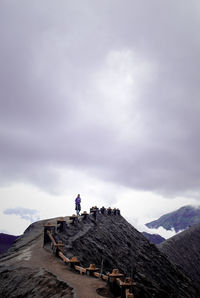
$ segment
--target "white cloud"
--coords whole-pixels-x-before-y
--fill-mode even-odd
[[[176,235],[176,233],[174,229],[168,230],[167,230],[162,227],[157,228],[159,229],[148,229],[146,226],[143,231],[144,231],[151,234],[156,234],[160,235],[166,239],[167,239],[175,235]]]
[[[9,208],[3,211],[4,214],[7,215],[16,215],[20,217],[20,218],[30,222],[31,223],[35,221],[38,221],[40,218],[38,214],[38,211],[34,209],[30,209],[22,207],[17,207],[13,208]]]

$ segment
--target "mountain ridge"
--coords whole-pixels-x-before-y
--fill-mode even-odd
[[[142,232],[142,233],[150,242],[154,244],[158,244],[166,240],[166,239],[158,234],[153,234],[145,232]]]
[[[150,222],[145,224],[148,228],[153,229],[161,227],[165,228],[166,230],[170,230],[174,229],[176,233],[180,231],[184,230],[189,227],[200,222],[200,206],[196,207],[195,207],[189,205],[179,208],[179,209],[169,213],[165,214],[156,220]]]

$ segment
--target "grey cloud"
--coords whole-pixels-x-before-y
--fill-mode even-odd
[[[31,223],[40,219],[39,214],[38,216],[38,211],[34,209],[30,209],[21,207],[17,207],[15,208],[11,208],[4,210],[3,214],[4,213],[6,215],[16,215],[20,217],[22,219],[24,219],[31,222]]]
[[[46,190],[55,189],[59,179],[58,174],[54,169],[63,168],[86,169],[92,175],[134,188],[153,191],[171,195],[191,193],[200,191],[199,151],[200,145],[198,137],[200,108],[199,99],[200,40],[199,36],[200,22],[198,1],[165,1],[161,3],[157,1],[127,1],[126,5],[119,1],[79,1],[75,3],[63,1],[56,4],[50,1],[29,3],[22,1],[11,5],[4,0],[0,5],[1,16],[0,21],[1,42],[0,53],[1,68],[0,73],[0,130],[1,164],[0,181],[1,185],[18,181],[28,181]],[[106,94],[96,83],[98,76],[101,83],[112,65],[106,65],[107,58],[112,51],[120,52],[125,51],[133,53],[136,57],[132,66],[143,61],[147,61],[153,68],[148,82],[142,79],[138,87],[140,92],[135,101],[134,89],[130,89],[130,102],[127,110],[121,110],[120,101],[115,100],[116,93]],[[117,83],[114,70],[109,77],[111,82]],[[128,129],[129,137],[123,138]],[[116,73],[124,70],[116,67]],[[134,122],[138,114],[139,120]]]

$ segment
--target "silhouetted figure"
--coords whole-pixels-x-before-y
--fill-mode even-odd
[[[75,200],[75,208],[77,216],[78,216],[81,209],[81,201],[80,194],[78,194],[77,198]]]

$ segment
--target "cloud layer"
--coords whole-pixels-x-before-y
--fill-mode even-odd
[[[199,99],[200,91],[199,77],[200,61],[200,6],[198,1],[150,1],[127,1],[126,6],[122,1],[61,1],[57,3],[52,1],[11,3],[1,0],[0,9],[0,34],[1,38],[0,55],[1,68],[0,73],[0,139],[1,155],[0,184],[5,185],[15,182],[28,182],[48,191],[56,190],[59,183],[59,170],[83,171],[104,181],[109,181],[135,189],[151,191],[171,196],[184,195],[199,197],[200,185],[199,153],[200,143],[198,136],[200,107]]]
[[[6,215],[16,215],[20,217],[20,218],[30,222],[31,223],[35,221],[38,221],[40,218],[37,210],[31,209],[21,207],[17,207],[15,208],[11,208],[4,210],[3,214],[4,213]]]

